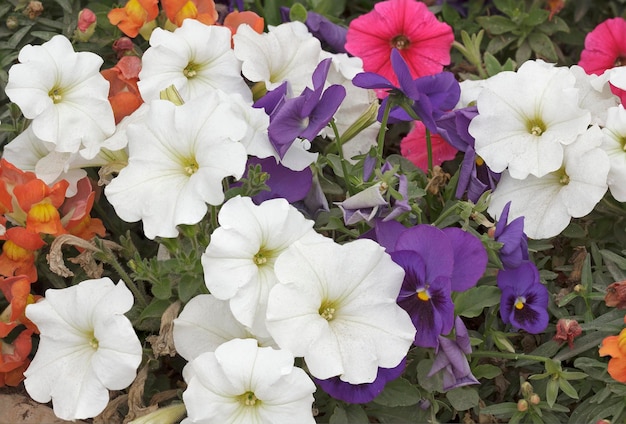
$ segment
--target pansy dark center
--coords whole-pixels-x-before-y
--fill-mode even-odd
[[[405,49],[409,47],[411,43],[409,39],[405,35],[401,34],[394,37],[391,41],[392,46],[400,50]]]

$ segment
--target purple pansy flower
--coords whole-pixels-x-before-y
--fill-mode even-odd
[[[436,357],[428,376],[431,377],[440,371],[443,371],[443,389],[447,391],[455,388],[473,384],[479,384],[478,380],[472,375],[470,367],[468,363],[466,355],[471,353],[471,346],[468,332],[461,318],[457,317],[455,321],[455,329],[456,335],[454,340],[439,335],[439,343],[436,349]]]
[[[500,177],[500,173],[495,173],[489,169],[482,159],[476,155],[474,148],[474,139],[468,132],[469,123],[478,113],[477,108],[473,106],[448,112],[441,116],[437,121],[438,131],[440,135],[458,150],[464,152],[464,157],[460,168],[456,194],[456,198],[462,198],[467,191],[467,198],[475,203],[485,191],[494,189]]]
[[[271,143],[282,158],[297,137],[312,141],[318,134],[330,121],[345,97],[346,93],[344,86],[334,84],[324,89],[326,79],[331,63],[331,58],[321,61],[314,71],[312,79],[314,90],[306,87],[300,96],[286,99],[271,112],[268,133]]]
[[[438,243],[434,238],[431,245],[433,249],[442,254],[440,267],[428,266],[418,253],[408,250],[392,251],[391,256],[394,261],[405,269],[405,277],[397,301],[398,305],[408,312],[416,329],[414,345],[425,347],[437,347],[439,334],[448,334],[453,327],[454,315],[454,305],[451,298],[450,279],[449,270],[453,262],[453,255],[444,249],[451,247],[446,243]],[[414,234],[418,236],[428,234]],[[435,227],[429,227],[438,231]]]
[[[524,232],[524,217],[519,217],[507,224],[509,210],[511,202],[508,202],[505,206],[496,225],[494,235],[494,239],[503,244],[499,252],[500,259],[505,269],[518,268],[522,262],[529,259],[527,237]]]
[[[539,280],[539,273],[535,265],[529,261],[525,261],[517,268],[499,271],[497,278],[498,287],[502,290],[500,309],[500,314],[503,322],[531,333],[536,334],[544,331],[548,324],[549,318],[547,310],[549,298],[548,290]]]
[[[311,11],[307,11],[307,17],[305,23],[310,33],[321,42],[324,50],[331,51],[338,53],[346,53],[345,46],[346,40],[347,28],[334,23],[322,15]],[[280,8],[281,18],[283,22],[290,22],[290,8],[284,6]]]
[[[408,103],[410,107],[421,120],[430,132],[437,133],[436,119],[455,106],[460,96],[460,87],[453,74],[449,72],[443,72],[433,75],[413,79],[407,64],[397,49],[393,49],[391,55],[391,62],[398,79],[400,86],[395,86],[383,76],[370,72],[364,72],[356,75],[352,81],[355,86],[370,89],[384,89],[389,91],[389,96],[384,99],[379,111],[379,122],[388,102],[393,101],[397,103],[390,111],[390,122],[399,121],[410,121],[414,119],[399,105],[403,102]]]
[[[313,377],[314,381],[327,393],[334,398],[341,400],[348,403],[359,404],[370,402],[380,394],[384,388],[387,382],[394,380],[402,374],[406,366],[406,357],[395,368],[379,368],[376,378],[373,382],[354,385],[343,381],[337,376],[323,381]]]

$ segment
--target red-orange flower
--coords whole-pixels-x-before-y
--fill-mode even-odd
[[[4,159],[0,159],[0,214],[4,214],[13,212],[13,190],[15,186],[24,184],[37,178],[33,172],[27,172],[23,171]]]
[[[609,336],[604,339],[599,350],[599,356],[611,356],[608,365],[608,372],[611,377],[619,382],[626,383],[626,329],[623,329],[618,336]]]
[[[67,232],[78,237],[88,240],[92,239],[96,235],[104,237],[106,230],[101,220],[96,218],[91,218],[90,214],[95,198],[95,193],[92,189],[91,182],[87,176],[77,182],[77,194],[66,200],[60,209],[63,215],[62,221]]]
[[[13,227],[6,230],[5,234],[2,238],[6,240],[2,247],[2,252],[0,255],[0,275],[9,277],[16,275],[24,275],[32,282],[37,281],[37,271],[35,265],[35,252],[46,244],[37,233],[33,233],[22,227]]]
[[[136,56],[123,56],[114,67],[101,71],[101,73],[110,83],[109,97],[108,98],[113,110],[116,124],[120,122],[124,117],[129,115],[135,111],[143,102],[137,84],[141,67],[141,59]]]
[[[255,13],[251,11],[245,11],[241,12],[237,11],[233,11],[226,16],[223,25],[229,28],[232,34],[236,34],[238,27],[242,24],[248,24],[256,33],[262,34],[264,29],[264,19]]]
[[[218,20],[218,14],[213,0],[161,0],[162,7],[165,11],[167,18],[174,24],[179,27],[181,26],[183,21],[188,18],[195,19],[207,25],[212,25]]]
[[[157,18],[159,12],[158,5],[158,0],[129,0],[127,4],[122,8],[116,8],[111,10],[107,16],[112,25],[116,25],[123,33],[130,37],[136,37],[144,24]]]
[[[65,200],[65,196],[69,183],[65,180],[60,181],[51,187],[47,185],[39,179],[35,179],[25,184],[15,187],[13,193],[21,209],[27,214],[26,219],[26,229],[34,233],[42,233],[54,235],[62,234],[66,232],[61,222],[58,208],[62,205]]]
[[[25,315],[25,310],[27,305],[35,302],[40,296],[35,296],[30,293],[31,289],[31,282],[24,274],[0,279],[0,289],[10,304],[0,315],[0,338],[4,338],[15,328],[20,324],[24,325],[33,332],[37,332],[37,328]]]
[[[32,330],[23,330],[12,343],[6,343],[0,339],[0,388],[6,385],[11,386],[17,386],[24,378],[23,373],[30,363],[28,356],[32,348]]]

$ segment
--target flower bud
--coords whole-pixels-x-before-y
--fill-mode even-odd
[[[87,8],[83,8],[79,13],[78,18],[77,28],[74,34],[75,39],[81,42],[87,42],[91,37],[94,33],[97,24],[97,20],[96,16],[93,11]]]
[[[124,56],[128,53],[133,51],[135,47],[132,40],[130,38],[123,36],[112,43],[112,48],[116,54],[118,59]]]
[[[9,15],[11,16],[8,16],[5,23],[7,28],[12,31],[17,29],[18,27],[19,29],[19,21],[17,17],[13,15]]]
[[[524,399],[520,399],[517,404],[517,410],[521,412],[524,412],[528,410],[528,402]]]
[[[527,381],[526,381],[521,384],[520,393],[525,397],[527,397],[533,394],[534,392],[533,386]]]
[[[540,396],[534,393],[530,396],[530,403],[534,405],[538,405],[540,402],[541,401]]]
[[[23,14],[29,18],[31,20],[33,20],[40,16],[44,10],[43,4],[39,1],[34,0],[29,2],[26,8],[24,9]]]

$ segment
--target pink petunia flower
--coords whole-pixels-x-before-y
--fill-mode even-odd
[[[601,23],[585,37],[585,46],[578,64],[589,74],[601,75],[607,70],[616,67],[626,65],[626,19],[617,16],[616,18],[608,19]],[[611,90],[614,94],[618,95],[623,103],[626,99],[626,91],[619,89],[611,84]]]
[[[349,53],[362,59],[364,71],[377,73],[397,85],[398,82],[390,61],[390,55],[393,48],[397,48],[407,63],[414,78],[440,73],[444,66],[450,64],[450,49],[454,39],[452,28],[448,25],[439,21],[424,3],[413,0],[389,0],[377,3],[372,11],[353,20],[349,25],[345,47]]]
[[[400,148],[402,156],[410,160],[415,165],[425,172],[428,172],[427,146],[426,142],[425,127],[422,121],[414,121],[414,127],[410,133],[401,140]],[[445,161],[453,159],[458,151],[446,141],[439,134],[431,134],[431,140],[433,159],[433,166],[438,166]]]

